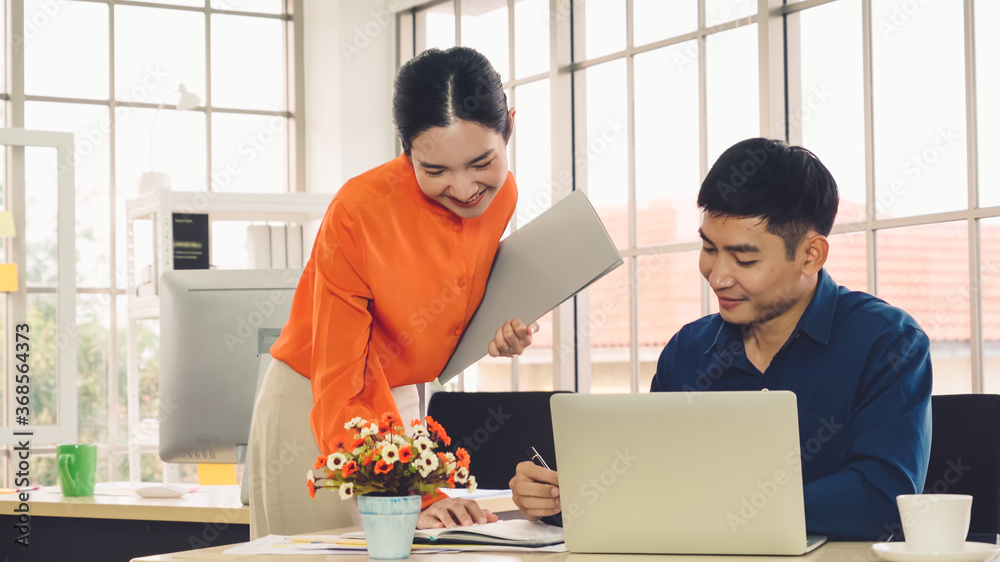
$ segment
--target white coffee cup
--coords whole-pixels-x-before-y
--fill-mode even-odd
[[[970,523],[972,496],[955,494],[912,494],[897,496],[897,505],[900,513],[907,551],[925,553],[957,553],[963,551]]]

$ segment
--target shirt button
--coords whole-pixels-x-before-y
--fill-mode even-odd
[[[456,329],[454,333],[456,337],[457,336],[461,336],[462,332],[462,330],[460,329]]]
[[[466,286],[466,282],[465,279],[459,279],[457,284],[460,288],[464,288]]]
[[[456,224],[453,226],[453,230],[457,232],[461,231],[462,227],[460,224]]]

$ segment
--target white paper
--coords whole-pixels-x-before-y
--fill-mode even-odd
[[[269,535],[256,540],[225,549],[224,554],[241,555],[262,555],[273,554],[296,555],[308,555],[325,554],[329,555],[346,554],[355,554],[368,551],[364,545],[352,544],[337,544],[341,537],[337,535],[301,535],[293,536]],[[449,552],[488,551],[551,552],[567,552],[564,543],[545,547],[533,548],[485,545],[473,545],[451,546],[443,548],[430,545],[414,545],[410,554],[423,554]]]

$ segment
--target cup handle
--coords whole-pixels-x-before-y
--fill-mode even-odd
[[[75,464],[75,459],[72,455],[64,454],[58,456],[57,460],[59,472],[59,476],[66,481],[70,488],[76,488],[76,483],[72,477],[69,470],[69,464],[71,463]]]

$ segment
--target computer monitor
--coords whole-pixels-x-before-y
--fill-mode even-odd
[[[164,272],[159,283],[160,304],[159,453],[163,462],[184,463],[244,463],[254,401],[269,357],[269,350],[288,318],[293,295],[302,270],[272,269],[248,270],[176,270]]]

